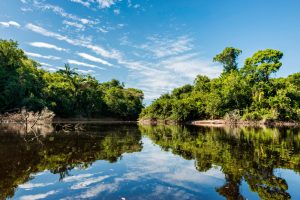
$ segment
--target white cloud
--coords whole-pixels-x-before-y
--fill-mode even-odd
[[[51,190],[53,191],[50,191],[46,193],[31,195],[22,196],[21,195],[20,200],[33,200],[44,199],[51,195],[55,194],[59,191]]]
[[[109,31],[103,27],[97,27],[97,31],[98,30],[103,33],[107,33]]]
[[[67,51],[67,49],[62,48],[55,45],[43,42],[34,42],[30,43],[30,45],[35,47],[42,48],[53,49],[59,51]]]
[[[199,74],[206,75],[212,78],[214,78],[220,74],[221,72],[221,68],[214,64],[210,61],[203,59],[202,59],[200,55],[195,53],[188,53],[190,54],[185,54],[181,56],[172,57],[167,59],[160,62],[160,65],[165,67],[167,69],[177,74],[179,74],[183,77],[190,78],[188,79],[192,80]]]
[[[77,71],[84,74],[90,74],[96,72],[93,70],[84,70],[78,69]]]
[[[183,36],[172,38],[164,38],[160,36],[153,36],[148,38],[149,41],[142,45],[134,45],[128,41],[123,45],[127,45],[142,51],[142,54],[136,54],[137,59],[133,62],[122,63],[129,68],[134,68],[134,70],[129,72],[130,80],[135,80],[130,83],[130,87],[137,87],[143,90],[145,95],[145,100],[152,100],[159,97],[161,94],[169,92],[176,87],[186,84],[191,84],[198,74],[206,75],[212,78],[216,77],[221,73],[221,68],[210,61],[202,57],[199,53],[194,51],[193,43],[193,40],[187,36]]]
[[[76,0],[70,0],[71,2],[78,3],[86,7],[89,7],[90,5],[90,1]]]
[[[26,25],[26,28],[32,31],[40,34],[45,36],[54,38],[58,40],[66,41],[67,43],[74,44],[75,42],[75,41],[70,39],[66,36],[60,35],[60,34],[49,31],[41,27],[34,25],[30,23]],[[77,40],[76,43],[78,43]]]
[[[82,24],[74,22],[72,22],[64,20],[63,23],[64,24],[68,26],[70,26],[74,27],[78,30],[82,31],[85,30],[85,26]]]
[[[189,37],[185,36],[182,36],[172,39],[163,38],[159,36],[151,36],[153,37],[148,37],[149,42],[148,42],[140,47],[140,48],[151,52],[158,58],[162,58],[168,56],[172,56],[187,52],[188,51],[193,49],[193,47],[191,43],[192,41]]]
[[[121,56],[119,51],[113,49],[109,51],[98,45],[94,45],[90,42],[91,41],[79,39],[81,40],[76,39],[72,39],[66,36],[53,32],[47,30],[39,26],[34,25],[30,23],[26,25],[26,28],[32,31],[48,37],[54,38],[58,40],[64,41],[72,45],[79,46],[87,48],[104,57],[114,59],[120,59]]]
[[[42,66],[43,69],[49,71],[54,72],[58,70],[57,68],[50,67],[46,67]]]
[[[62,17],[76,21],[77,21],[83,24],[87,24],[94,25],[98,23],[96,21],[84,18],[81,18],[75,15],[65,12],[66,11],[62,8],[61,7],[49,4],[45,4],[41,2],[37,1],[33,1],[33,5],[38,8],[42,10],[49,10],[53,12],[58,15],[62,16]]]
[[[115,4],[116,0],[95,0],[98,4],[100,8],[108,8]]]
[[[14,27],[19,28],[20,26],[20,24],[14,21],[9,21],[7,22],[0,22],[0,26],[7,27]]]
[[[128,41],[125,45],[129,47],[133,47],[135,51],[139,51],[139,54],[134,54],[136,58],[132,59],[128,55],[133,52],[127,51],[124,56],[120,51],[113,49],[107,49],[99,45],[93,44],[92,39],[88,40],[84,38],[77,39],[73,39],[58,33],[52,32],[38,26],[31,24],[27,24],[26,27],[34,32],[66,42],[72,45],[83,47],[90,50],[104,58],[109,59],[114,59],[118,64],[127,68],[129,73],[127,85],[130,87],[137,87],[144,91],[146,100],[152,100],[162,94],[170,91],[174,88],[187,84],[192,83],[195,78],[198,74],[206,75],[212,78],[217,76],[221,73],[221,68],[215,65],[207,59],[202,57],[199,53],[194,50],[193,39],[187,36],[171,37],[154,36],[148,37],[148,41],[144,44],[140,45],[133,45]],[[78,53],[79,56],[90,61],[106,65],[111,66],[111,63],[100,58],[84,53]],[[91,67],[95,67],[95,65],[72,60],[71,64]]]
[[[40,65],[41,63],[41,68],[45,69],[43,70],[52,71],[57,71],[58,69],[54,67],[54,66],[47,63],[45,63],[41,62]]]
[[[87,67],[101,69],[105,69],[97,66],[82,62],[74,60],[70,60],[70,59],[66,61],[70,64],[72,64],[78,66],[83,66]]]
[[[21,10],[21,11],[25,12],[29,12],[34,11],[30,8],[26,8],[22,7]]]
[[[83,58],[93,62],[99,63],[105,65],[111,66],[113,65],[108,62],[100,58],[95,57],[91,55],[84,53],[76,53]]]
[[[120,9],[115,9],[113,10],[114,14],[119,15],[120,13]]]
[[[58,57],[49,55],[50,56],[46,56],[36,53],[28,52],[24,52],[27,53],[25,54],[31,57],[41,58],[53,60],[59,60],[62,58]]]
[[[52,67],[54,66],[47,63],[40,62],[41,65],[47,67]]]

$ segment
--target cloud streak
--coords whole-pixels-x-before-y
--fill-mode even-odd
[[[20,24],[14,21],[2,22],[4,21],[0,22],[0,26],[7,27],[7,28],[10,27],[20,28],[22,26]]]
[[[30,44],[31,46],[40,48],[53,49],[59,51],[67,51],[67,49],[62,48],[55,45],[43,42],[31,42]]]
[[[66,11],[62,8],[58,6],[49,4],[45,4],[37,0],[33,0],[33,5],[37,8],[41,9],[42,10],[49,10],[62,17],[76,21],[77,21],[85,25],[94,25],[99,23],[93,20],[88,19],[79,17],[75,15],[65,12]]]
[[[52,55],[47,56],[36,53],[29,52],[25,52],[26,55],[32,57],[40,58],[52,60],[59,60],[62,58],[55,56],[50,56]]]
[[[97,54],[107,58],[114,59],[119,59],[121,55],[120,54],[118,51],[114,50],[109,51],[98,45],[95,45],[91,44],[91,42],[87,40],[76,39],[72,39],[68,37],[55,32],[49,31],[39,26],[30,23],[26,25],[26,28],[32,31],[40,34],[44,36],[54,38],[61,41],[64,41],[72,45],[84,47],[89,49],[93,51]]]
[[[100,58],[95,57],[91,55],[84,53],[78,53],[76,54],[83,58],[90,61],[105,65],[110,66],[111,66],[113,65],[108,62]]]
[[[104,70],[105,69],[94,65],[82,62],[74,60],[69,59],[66,61],[70,64],[79,66],[83,66],[87,67],[100,69]]]
[[[64,24],[68,26],[74,27],[78,30],[82,31],[85,30],[85,26],[82,24],[74,22],[69,22],[71,21],[64,20],[63,23]]]
[[[76,0],[70,0],[71,2],[78,3],[86,7],[90,7],[90,1]]]

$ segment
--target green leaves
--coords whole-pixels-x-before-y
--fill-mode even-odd
[[[222,64],[223,64],[223,71],[224,73],[228,73],[231,71],[237,70],[238,69],[238,65],[236,59],[237,61],[238,56],[243,52],[239,49],[231,47],[228,47],[224,49],[223,52],[215,56],[213,59],[214,62],[218,62]]]
[[[261,50],[257,52],[250,58],[246,59],[244,69],[243,67],[242,71],[246,77],[247,78],[251,81],[254,82],[262,81],[264,82],[268,82],[271,74],[277,72],[283,64],[279,60],[283,57],[283,53],[277,50],[269,49],[265,49],[267,50]]]
[[[113,117],[125,119],[137,119],[137,118],[143,107],[142,101],[143,97],[142,91],[133,88],[127,89],[119,81],[114,79],[110,82],[100,83],[94,78],[89,75],[80,75],[76,70],[66,63],[65,68],[54,73],[50,73],[37,68],[40,65],[36,62],[27,58],[22,50],[18,48],[17,43],[12,41],[0,40],[0,112],[4,112],[10,109],[20,108],[24,106],[31,110],[40,110],[44,107],[47,107],[55,112],[58,116],[65,117],[77,116],[88,117]]]
[[[279,70],[282,64],[280,60],[284,54],[277,50],[268,49],[259,51],[250,58],[246,58],[244,67],[238,70],[236,59],[241,54],[241,50],[232,47],[228,47],[221,53],[214,57],[213,61],[222,63],[224,67],[224,71],[219,78],[211,79],[202,75],[198,75],[195,80],[193,85],[186,85],[182,87],[176,88],[169,94],[165,94],[155,101],[141,113],[140,118],[172,119],[179,121],[183,121],[205,119],[215,119],[222,118],[228,113],[234,111],[239,111],[243,119],[250,120],[300,120],[299,112],[300,104],[300,72],[285,78],[271,78],[271,75]]]

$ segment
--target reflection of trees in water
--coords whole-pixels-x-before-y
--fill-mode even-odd
[[[56,125],[52,134],[42,134],[42,132],[26,134],[15,132],[17,127],[1,127],[0,138],[0,199],[12,197],[17,186],[30,180],[32,174],[46,170],[50,170],[52,173],[59,174],[61,179],[68,175],[69,171],[76,167],[85,169],[97,160],[106,160],[110,162],[115,162],[121,157],[123,153],[128,153],[141,151],[142,147],[140,131],[134,126],[128,126],[115,125],[111,126],[105,125],[98,126],[94,125],[88,125],[84,126],[84,130],[76,128],[76,125],[70,125],[68,131],[64,130],[62,125]]]
[[[236,129],[226,128],[209,128],[170,126],[158,126],[154,127],[146,126],[140,126],[141,133],[148,136],[165,150],[171,150],[173,154],[177,154],[187,159],[195,159],[195,166],[198,171],[207,171],[214,165],[220,166],[225,176],[225,184],[221,187],[217,189],[217,192],[228,199],[245,199],[240,192],[240,186],[243,179],[247,182],[252,191],[256,192],[263,199],[290,199],[291,197],[287,191],[288,187],[287,182],[283,179],[274,175],[274,169],[279,168],[291,169],[299,173],[300,169],[300,133],[299,129],[241,128]]]

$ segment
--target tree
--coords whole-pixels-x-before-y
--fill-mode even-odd
[[[0,40],[0,113],[12,110],[16,110],[25,107],[29,110],[38,111],[46,107],[54,111],[57,116],[64,117],[78,116],[89,117],[114,117],[126,119],[137,119],[138,115],[143,107],[143,93],[139,90],[131,88],[125,88],[124,84],[114,79],[111,82],[101,83],[89,75],[78,74],[69,64],[65,64],[64,68],[53,73],[40,69],[40,64],[32,60],[27,58],[22,50],[18,48],[18,44],[14,41]]]
[[[222,64],[223,64],[223,73],[227,73],[233,70],[237,70],[238,69],[238,65],[237,60],[238,56],[243,52],[239,49],[231,47],[228,47],[224,49],[223,52],[215,56],[213,59],[214,62],[218,62]]]
[[[242,119],[249,120],[300,120],[300,73],[296,73],[286,78],[271,78],[272,74],[278,71],[283,63],[279,62],[283,55],[280,51],[276,50],[268,49],[255,53],[252,57],[246,59],[244,67],[237,71],[237,64],[236,60],[241,50],[229,47],[220,54],[215,57],[213,61],[218,61],[224,65],[224,71],[220,77],[211,79],[202,75],[198,75],[195,80],[193,85],[186,85],[175,89],[169,94],[165,94],[157,99],[140,114],[140,118],[170,119],[178,121],[224,118],[232,113],[238,113]]]
[[[65,64],[64,67],[64,69],[62,69],[58,70],[58,73],[60,73],[64,75],[70,79],[74,78],[73,77],[78,75],[77,71],[76,73],[76,68],[73,68],[73,70],[69,64]]]
[[[269,49],[265,49],[267,50],[261,50],[255,53],[251,58],[247,58],[245,61],[245,65],[242,70],[242,71],[246,77],[248,77],[249,80],[253,82],[260,82],[258,81],[268,82],[271,74],[277,72],[283,64],[279,60],[283,57],[283,53],[277,50]]]
[[[4,40],[0,40],[0,112],[8,111],[14,109],[20,108],[25,106],[32,110],[37,110],[43,108],[44,104],[40,91],[44,84],[44,83],[41,77],[44,72],[37,69],[38,63],[31,60],[27,58],[22,50],[18,48],[18,43],[11,40],[10,41]]]

